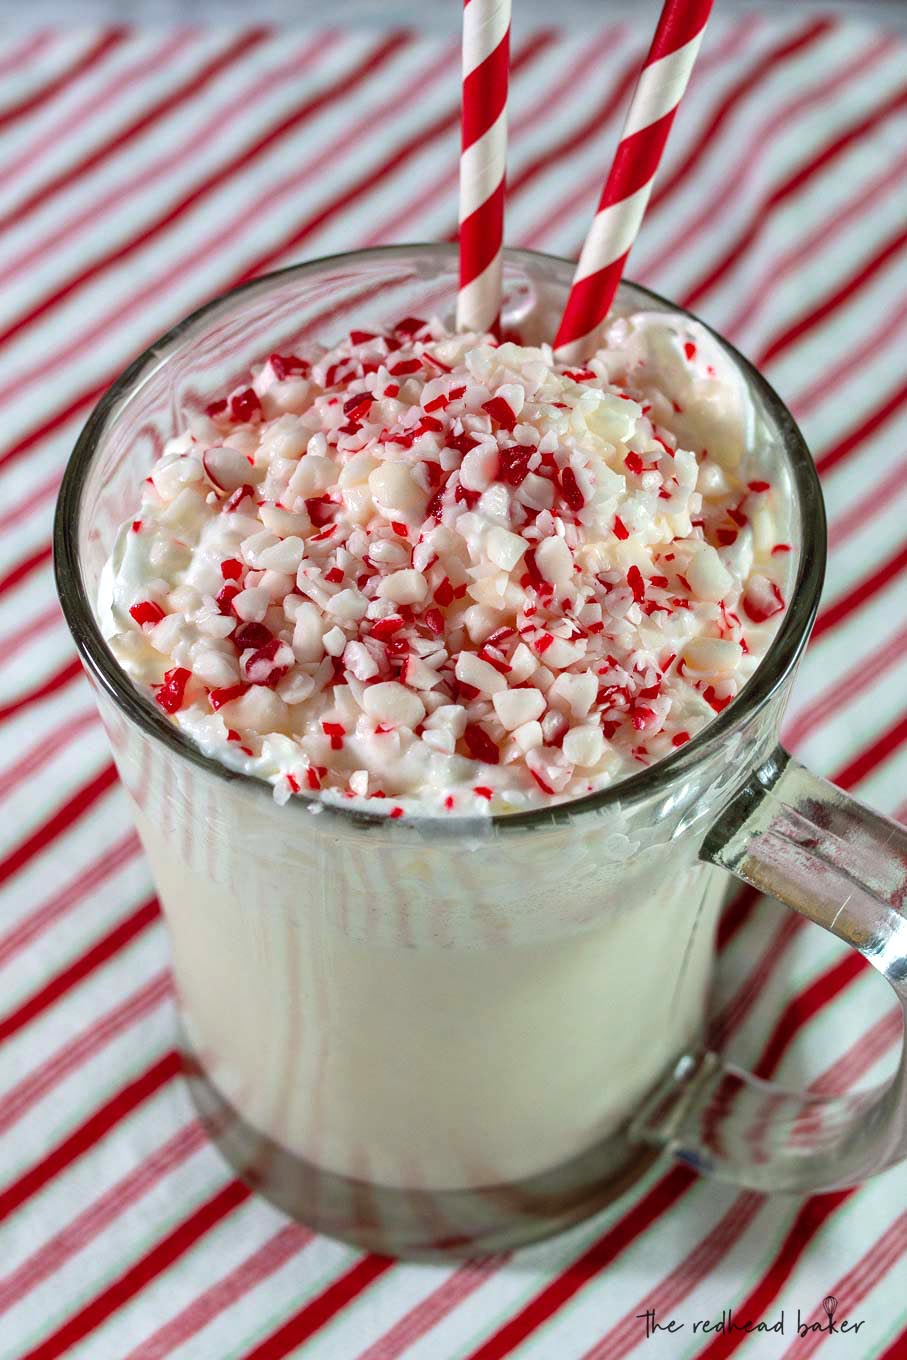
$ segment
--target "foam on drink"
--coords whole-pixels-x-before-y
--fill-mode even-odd
[[[105,578],[103,608],[109,640],[123,666],[193,741],[226,764],[272,782],[277,799],[313,794],[392,815],[506,812],[581,797],[670,755],[734,699],[762,657],[786,604],[785,500],[760,468],[754,413],[740,374],[708,331],[689,319],[641,312],[612,322],[596,355],[581,369],[555,362],[550,348],[449,332],[438,322],[407,318],[386,334],[355,331],[332,349],[271,356],[251,378],[172,438],[144,484],[134,520],[123,526]]]

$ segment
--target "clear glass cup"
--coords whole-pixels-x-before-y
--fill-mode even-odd
[[[852,1183],[907,1155],[907,1078],[904,1063],[886,1088],[851,1099],[783,1091],[726,1063],[702,1045],[717,912],[731,873],[778,898],[862,952],[907,1006],[907,834],[803,769],[777,743],[783,708],[818,604],[825,554],[824,513],[814,465],[791,416],[762,378],[732,350],[771,438],[769,474],[790,488],[796,580],[789,609],[764,660],[735,702],[677,754],[605,791],[553,808],[488,819],[384,820],[295,798],[278,807],[267,784],[231,772],[192,747],[118,667],[99,630],[95,604],[99,576],[119,524],[134,511],[137,487],[171,433],[267,354],[413,314],[453,315],[458,280],[454,247],[429,245],[374,250],[314,261],[261,278],[202,308],[145,352],[105,394],[78,440],[61,491],[54,534],[60,599],[97,698],[167,918],[181,1009],[187,1078],[208,1127],[238,1172],[306,1224],[364,1247],[395,1254],[482,1253],[516,1246],[572,1223],[607,1202],[662,1149],[711,1175],[763,1190],[816,1191]],[[504,322],[530,339],[548,334],[572,279],[569,261],[509,250],[504,269]],[[672,309],[650,292],[625,283],[621,306]]]

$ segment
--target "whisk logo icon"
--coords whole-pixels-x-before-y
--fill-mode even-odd
[[[826,1321],[803,1321],[799,1309],[797,1315],[797,1332],[802,1338],[811,1333],[839,1334],[858,1333],[864,1324],[864,1320],[854,1321],[846,1318],[836,1323],[835,1314],[839,1306],[837,1297],[829,1295],[822,1300],[822,1308],[826,1317]]]

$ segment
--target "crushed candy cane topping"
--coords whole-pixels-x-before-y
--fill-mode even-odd
[[[102,583],[100,609],[108,640],[124,669],[201,748],[230,766],[270,780],[280,802],[298,794],[359,803],[389,815],[503,813],[583,796],[670,755],[732,701],[764,653],[785,608],[790,560],[783,490],[769,482],[752,450],[754,413],[738,372],[721,347],[694,321],[662,313],[638,313],[611,323],[600,351],[582,369],[555,363],[550,349],[449,332],[439,322],[407,317],[388,333],[354,331],[335,348],[272,355],[248,383],[212,405],[169,443],[144,484],[136,517],[123,526]]]

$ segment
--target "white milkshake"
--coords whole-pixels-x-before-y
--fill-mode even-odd
[[[138,822],[170,928],[175,972],[190,1041],[219,1090],[251,1125],[303,1159],[333,1173],[396,1188],[447,1190],[496,1185],[546,1172],[601,1142],[623,1125],[674,1057],[700,1030],[712,962],[714,925],[724,881],[715,872],[694,863],[666,880],[624,881],[625,905],[610,904],[615,882],[623,879],[620,864],[602,865],[597,882],[581,883],[561,907],[549,875],[542,900],[513,883],[521,865],[540,870],[529,850],[500,861],[499,921],[494,932],[483,929],[479,909],[456,916],[449,885],[481,905],[487,901],[488,855],[425,849],[408,884],[402,873],[391,883],[375,863],[372,887],[375,910],[384,914],[383,940],[344,929],[359,904],[338,863],[311,860],[296,882],[252,911],[245,888],[232,892],[174,859],[173,836],[139,814]],[[530,920],[508,940],[505,916],[527,906]],[[248,837],[247,812],[237,809],[235,834]],[[684,951],[694,922],[697,930],[689,954]]]
[[[389,334],[354,333],[333,349],[277,356],[167,444],[107,565],[99,607],[111,648],[135,683],[149,691],[187,739],[231,769],[269,782],[278,805],[224,782],[209,806],[179,805],[171,825],[147,810],[165,805],[152,789],[137,817],[172,933],[175,968],[190,1037],[213,1083],[249,1123],[308,1164],[388,1188],[451,1190],[521,1181],[578,1156],[616,1132],[701,1026],[721,879],[697,862],[695,838],[624,835],[612,810],[606,834],[590,814],[567,838],[561,826],[503,835],[491,817],[555,807],[596,792],[673,754],[734,699],[762,657],[784,610],[790,554],[785,489],[766,480],[756,416],[739,373],[705,330],[686,318],[643,312],[613,323],[598,354],[580,370],[555,364],[549,350],[450,333],[410,317]],[[369,848],[345,833],[337,808],[396,821],[395,837]],[[473,823],[471,839],[444,840],[443,824]],[[710,809],[685,811],[685,829]]]

